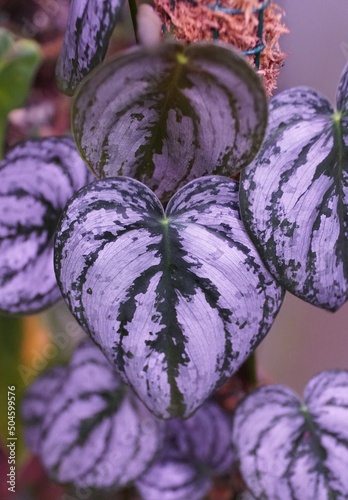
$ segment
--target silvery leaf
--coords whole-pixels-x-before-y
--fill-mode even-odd
[[[57,231],[55,251],[56,274],[63,295],[72,313],[151,411],[161,418],[189,417],[216,388],[240,366],[267,333],[281,304],[283,292],[265,269],[240,220],[238,205],[238,182],[223,177],[211,176],[193,181],[180,190],[169,202],[165,212],[156,196],[144,185],[133,179],[122,177],[100,180],[82,189],[68,204]]]
[[[312,379],[305,390],[304,403],[287,387],[277,385],[264,387],[249,395],[236,409],[234,420],[233,440],[240,463],[241,471],[248,487],[256,498],[278,500],[324,500],[333,499],[342,500],[348,497],[348,371],[323,371]]]
[[[204,471],[200,471],[187,459],[183,459],[179,457],[172,456],[164,456],[146,471],[146,473],[136,481],[136,485],[141,495],[142,500],[202,500],[209,491],[212,485],[211,479],[202,472]]]
[[[347,248],[348,222],[348,65],[342,75],[337,95],[337,112],[326,99],[315,91],[304,87],[287,90],[271,99],[269,122],[265,140],[258,156],[242,175],[240,198],[242,216],[248,231],[266,265],[283,287],[311,304],[333,311],[337,310],[348,298],[348,252]]]
[[[72,0],[69,13],[68,24],[62,49],[58,61],[56,71],[57,83],[61,91],[67,94],[72,95],[83,78],[96,66],[103,61],[113,29],[119,17],[123,4],[123,0]]]
[[[167,424],[166,440],[161,454],[155,462],[138,480],[136,484],[144,500],[156,500],[160,498],[166,500],[181,500],[194,499],[201,500],[209,490],[211,486],[211,475],[228,473],[234,458],[229,438],[231,431],[231,419],[214,401],[207,401],[189,420],[172,419]]]
[[[72,122],[74,137],[81,154],[99,178],[123,175],[135,178],[150,187],[162,201],[167,201],[177,189],[192,179],[209,174],[232,175],[244,167],[254,158],[263,138],[267,120],[267,104],[263,87],[257,75],[244,59],[227,46],[205,43],[197,43],[185,46],[179,43],[163,43],[153,48],[139,48],[124,52],[115,59],[100,67],[80,88],[73,107]]]
[[[181,455],[186,457],[199,468],[203,467],[212,474],[226,474],[230,470],[234,457],[230,441],[227,437],[231,432],[231,421],[230,416],[223,411],[214,401],[207,401],[203,405],[191,418],[183,421],[179,419],[172,419],[168,423],[171,435],[175,436],[176,446]]]
[[[44,419],[46,415],[47,407],[53,397],[58,393],[60,388],[64,382],[64,378],[66,374],[66,370],[62,366],[57,366],[46,372],[36,379],[26,392],[22,402],[21,409],[22,418],[24,423],[24,430],[25,440],[28,447],[33,453],[38,454],[41,438],[42,427]]]
[[[42,424],[40,441],[36,449],[43,464],[51,477],[58,482],[72,484],[78,487],[103,488],[118,488],[137,478],[150,464],[162,444],[162,424],[154,420],[149,412],[126,386],[121,381],[103,354],[91,341],[86,339],[77,349],[64,377],[64,382],[51,399],[48,391],[50,387],[46,386],[47,403],[45,416]],[[34,387],[30,389],[23,412],[26,420],[25,409],[30,408],[28,401],[42,386],[35,388],[35,381]],[[32,405],[37,404],[34,397]]]
[[[58,137],[26,141],[14,147],[0,164],[0,256],[0,312],[15,314],[30,314],[51,305],[61,297],[56,282],[53,266],[53,237],[59,217],[69,198],[80,188],[94,178],[79,156],[71,138]]]

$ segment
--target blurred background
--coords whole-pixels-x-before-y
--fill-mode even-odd
[[[322,370],[332,368],[348,368],[348,306],[347,302],[338,312],[333,314],[316,308],[303,302],[288,293],[282,308],[271,330],[258,349],[257,355],[262,373],[272,382],[287,384],[301,394],[305,385],[313,375]],[[288,35],[283,36],[280,41],[281,47],[288,55],[278,81],[278,92],[293,86],[305,85],[317,89],[334,103],[338,81],[343,68],[348,62],[348,0],[307,0],[303,1],[279,0],[277,2],[286,12],[285,21],[290,31]]]

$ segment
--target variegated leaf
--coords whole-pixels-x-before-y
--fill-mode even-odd
[[[43,379],[39,386],[37,381],[29,391],[23,409],[24,420],[31,424],[30,416],[42,414],[42,399],[46,394],[47,403],[41,425],[40,443],[35,448],[43,464],[52,478],[59,482],[72,484],[79,487],[104,488],[116,488],[124,485],[138,477],[149,465],[162,444],[162,424],[154,419],[148,411],[127,387],[121,381],[105,357],[91,341],[86,339],[78,347],[66,372],[63,383],[52,398],[50,391],[49,379]],[[43,392],[41,398],[37,399],[36,395],[40,388]],[[46,391],[44,384],[47,380]]]
[[[210,475],[223,474],[228,473],[233,461],[233,456],[231,444],[228,438],[231,432],[231,418],[214,402],[208,401],[188,420],[173,419],[168,422],[166,440],[161,454],[156,461],[138,480],[136,484],[144,500],[181,500],[194,499],[201,500],[211,487]]]
[[[236,448],[242,474],[249,488],[257,499],[288,500],[323,500],[348,498],[348,371],[324,371],[312,379],[305,390],[304,405],[291,390],[286,387],[278,385],[264,387],[249,395],[237,408],[234,419],[233,442]]]
[[[267,119],[267,105],[263,87],[257,75],[244,59],[227,46],[204,43],[185,45],[178,43],[165,43],[153,48],[139,48],[127,51],[100,68],[80,87],[73,109],[72,125],[75,139],[82,155],[98,177],[108,177],[123,175],[135,178],[149,186],[162,201],[167,201],[180,186],[195,178],[209,174],[232,175],[247,165],[254,157],[262,141]]]
[[[132,179],[123,177],[100,180],[81,190],[68,205],[57,232],[55,256],[56,275],[64,298],[73,314],[147,406],[159,417],[189,417],[215,389],[234,372],[264,337],[271,325],[283,298],[282,290],[266,271],[241,222],[238,209],[238,183],[227,178],[210,176],[193,181],[180,190],[170,201],[165,212],[156,196],[144,185]]]
[[[123,4],[123,0],[72,0],[69,13],[68,24],[62,49],[58,61],[56,71],[57,83],[61,91],[67,94],[72,95],[83,78],[96,66],[103,61],[113,29],[119,17]]]
[[[0,311],[12,314],[30,314],[51,305],[61,297],[56,282],[53,265],[53,237],[59,217],[69,198],[80,188],[92,180],[93,176],[79,156],[72,139],[58,137],[27,141],[14,147],[0,164],[0,285]]]
[[[204,468],[205,471],[215,475],[220,474],[226,474],[231,467],[234,457],[230,441],[226,438],[231,434],[231,419],[214,401],[207,401],[203,405],[192,417],[186,420],[173,419],[168,422],[169,433],[170,437],[169,441],[173,441],[172,437],[174,436],[176,447],[182,456],[188,458],[190,462],[200,469]]]
[[[287,90],[271,100],[269,123],[264,143],[255,161],[242,174],[240,201],[243,220],[262,258],[272,273],[284,288],[312,304],[333,311],[337,310],[348,298],[348,110],[348,65],[341,78],[337,96],[337,112],[327,100],[315,91],[304,87]]]
[[[154,465],[150,467],[142,477],[136,481],[136,485],[141,495],[142,500],[202,500],[208,492],[212,485],[211,479],[205,474],[194,466],[189,459],[183,459],[180,455],[175,457],[175,453],[168,451],[166,455],[161,457]]]
[[[194,499],[201,500],[209,490],[211,486],[211,475],[228,473],[233,461],[233,455],[231,445],[227,437],[231,432],[231,420],[216,403],[208,401],[189,419],[184,421],[177,419],[170,420],[167,425],[167,432],[166,441],[161,454],[156,461],[138,480],[136,484],[144,500],[156,500],[160,498],[164,500],[181,500]]]
[[[29,388],[26,392],[21,405],[21,412],[24,424],[24,430],[25,440],[29,449],[35,454],[38,454],[41,441],[42,426],[47,412],[47,408],[50,402],[57,393],[59,394],[60,388],[64,383],[66,371],[63,367],[57,366],[42,374]]]

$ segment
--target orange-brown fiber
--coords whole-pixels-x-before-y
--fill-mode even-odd
[[[229,14],[216,10],[211,10],[207,5],[214,5],[216,0],[155,0],[155,8],[163,23],[165,31],[178,40],[187,42],[210,41],[214,39],[214,29],[218,35],[218,40],[231,44],[242,51],[254,48],[259,42],[257,34],[259,20],[258,13],[254,13],[253,9],[260,6],[259,0],[221,0],[220,6],[243,10],[243,14]],[[288,31],[282,20],[284,13],[282,9],[272,1],[264,11],[263,41],[265,48],[261,54],[259,71],[269,96],[275,88],[280,69],[286,56],[281,50],[279,44],[279,37]],[[253,66],[254,56],[249,56],[248,59]]]

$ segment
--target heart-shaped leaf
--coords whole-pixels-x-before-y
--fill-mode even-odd
[[[295,393],[286,387],[278,385],[263,387],[251,394],[237,407],[234,419],[233,442],[236,448],[242,474],[249,488],[257,499],[288,500],[308,500],[345,499],[348,495],[348,371],[324,371],[311,380],[305,391],[303,405]]]
[[[231,432],[231,420],[216,403],[208,401],[191,418],[185,421],[175,419],[168,422],[166,440],[161,454],[152,466],[137,480],[136,484],[144,500],[182,500],[193,499],[201,500],[209,490],[211,486],[210,475],[228,473],[234,457],[231,444],[228,438]]]
[[[195,178],[209,174],[232,175],[244,167],[254,158],[263,138],[267,120],[267,103],[263,87],[257,75],[244,59],[227,46],[205,43],[185,45],[178,43],[163,43],[155,48],[140,48],[127,51],[98,69],[80,88],[73,107],[72,124],[75,140],[82,155],[98,177],[108,177],[123,175],[135,178],[149,186],[162,201],[167,201],[180,186]]]
[[[167,453],[161,456],[161,460],[157,461],[136,483],[138,489],[143,500],[188,500],[202,500],[211,488],[212,484],[211,479],[205,474],[194,466],[188,458],[184,458],[177,454],[173,450],[169,449],[167,444]]]
[[[56,70],[57,84],[61,91],[69,95],[73,95],[77,87],[84,77],[96,66],[103,61],[109,42],[112,32],[121,12],[123,4],[123,0],[72,0],[69,13],[68,24],[62,49],[58,61]]]
[[[66,370],[61,366],[57,366],[52,368],[37,378],[27,391],[22,401],[21,410],[22,417],[25,424],[24,430],[25,440],[29,449],[35,454],[38,454],[41,441],[42,428],[47,409],[50,402],[56,394],[59,394],[60,388],[63,385],[66,374]]]
[[[13,314],[30,314],[51,305],[61,297],[56,282],[53,266],[53,237],[59,217],[69,198],[80,188],[92,180],[93,176],[79,156],[71,138],[47,138],[27,141],[14,147],[0,164],[0,256],[0,311]]]
[[[272,323],[283,298],[282,290],[266,271],[241,222],[238,209],[238,183],[227,178],[210,176],[193,181],[180,190],[170,201],[165,212],[157,197],[144,185],[130,178],[120,177],[96,181],[79,192],[68,205],[57,232],[55,260],[56,274],[63,296],[73,314],[148,407],[159,417],[188,417],[250,354],[266,334]]]
[[[169,441],[173,442],[173,437],[175,437],[175,445],[180,454],[190,459],[193,464],[215,475],[220,474],[226,474],[229,470],[232,464],[234,457],[232,450],[231,443],[225,438],[231,434],[231,419],[214,401],[207,401],[203,405],[192,417],[186,420],[173,419],[168,422],[169,436]]]
[[[315,91],[302,87],[288,90],[271,99],[269,124],[264,143],[255,161],[242,174],[240,201],[243,220],[262,258],[272,273],[284,288],[312,304],[333,311],[337,310],[348,298],[348,88],[348,65],[342,75],[337,95],[337,112],[333,109],[329,102]]]
[[[35,446],[35,450],[52,478],[61,483],[70,483],[80,487],[105,488],[115,488],[120,487],[137,478],[149,465],[162,444],[162,423],[155,420],[148,411],[127,387],[122,382],[100,350],[89,339],[82,342],[75,352],[58,391],[52,397],[50,393],[52,372],[46,374],[29,389],[22,411],[25,423],[33,428],[32,415],[37,415],[41,430],[39,444]],[[38,442],[36,429],[34,429],[34,443]],[[46,395],[46,407],[41,406]],[[37,392],[41,390],[41,397],[37,398]]]

